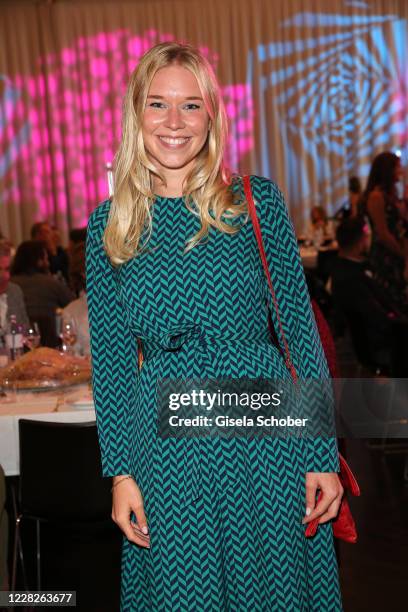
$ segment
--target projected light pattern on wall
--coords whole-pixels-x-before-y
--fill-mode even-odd
[[[376,151],[392,146],[405,149],[407,142],[408,73],[406,59],[407,42],[406,37],[407,23],[393,15],[356,14],[352,15],[300,13],[282,23],[282,40],[259,46],[249,55],[247,80],[259,89],[259,97],[264,108],[271,104],[271,91],[275,91],[274,102],[278,112],[281,146],[285,159],[285,173],[284,182],[290,201],[296,203],[303,202],[305,212],[313,204],[330,202],[329,212],[334,212],[344,200],[348,176],[357,171],[363,179],[367,175],[374,147]],[[261,145],[260,174],[274,173],[274,166],[269,157],[266,139]],[[290,43],[284,32],[295,25],[298,39]],[[254,62],[262,65],[260,81],[253,83]],[[368,4],[358,2],[359,8],[366,8]],[[278,69],[282,64],[283,57],[285,69]]]
[[[21,91],[17,89],[7,77],[0,75],[0,80],[2,93],[2,97],[0,105],[0,132],[2,135],[2,141],[6,146],[2,147],[2,153],[0,156],[0,179],[4,178],[17,158],[19,153],[28,142],[30,135],[30,125],[28,120],[24,120],[23,111],[21,101]],[[17,113],[22,122],[13,130],[11,126],[12,117]],[[9,140],[6,144],[6,135],[10,136]]]
[[[99,34],[92,38],[79,38],[74,46],[62,50],[60,54],[40,58],[39,76],[19,75],[11,80],[3,76],[3,90],[1,98],[0,127],[2,140],[5,144],[0,161],[0,171],[7,187],[2,200],[16,205],[20,202],[35,202],[37,206],[36,217],[53,219],[56,207],[61,226],[69,218],[70,227],[85,225],[90,209],[109,194],[105,165],[112,160],[120,139],[122,99],[128,77],[144,53],[156,43],[175,39],[172,34],[150,30],[136,37],[127,30]],[[242,156],[253,147],[253,106],[250,85],[236,83],[223,86],[223,95],[227,106],[231,132],[228,150],[229,163],[236,168]],[[201,50],[215,69],[219,58],[206,46]]]
[[[276,179],[285,191],[293,216],[300,226],[299,211],[306,217],[312,204],[324,204],[332,214],[345,201],[348,175],[356,173],[364,180],[373,154],[384,148],[401,149],[403,162],[408,162],[408,101],[407,22],[394,15],[374,15],[366,1],[350,0],[343,3],[347,14],[297,13],[280,23],[280,36],[249,51],[245,83],[228,83],[221,87],[231,125],[227,158],[232,170],[238,170],[249,151],[257,162],[251,171]],[[0,76],[0,178],[4,187],[1,200],[10,206],[32,203],[34,217],[55,220],[62,229],[85,224],[89,211],[108,194],[106,163],[112,161],[121,134],[121,103],[127,79],[145,51],[158,42],[174,39],[174,34],[151,29],[138,36],[125,29],[79,39],[57,54],[41,57],[36,75]],[[214,67],[229,60],[205,46],[200,49]],[[255,119],[258,139],[254,138]],[[253,106],[256,93],[257,111]]]

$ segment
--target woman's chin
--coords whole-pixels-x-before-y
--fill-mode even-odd
[[[154,161],[159,164],[160,168],[171,170],[181,170],[186,167],[190,165],[195,158],[195,156],[191,157],[183,157],[167,155],[163,158],[157,156]]]

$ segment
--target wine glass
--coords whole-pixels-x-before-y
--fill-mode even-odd
[[[41,337],[38,324],[37,322],[32,322],[31,324],[24,328],[24,344],[31,350],[39,347],[40,345]]]
[[[65,353],[73,353],[73,346],[77,340],[77,334],[76,325],[74,320],[70,318],[63,318],[61,328],[62,350]]]
[[[1,403],[12,403],[16,402],[17,397],[16,382],[9,378],[3,378],[1,385],[0,392],[0,398]]]

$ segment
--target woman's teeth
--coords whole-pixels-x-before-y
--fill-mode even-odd
[[[189,141],[190,138],[175,138],[163,137],[159,136],[159,139],[167,144],[175,146],[184,144]]]

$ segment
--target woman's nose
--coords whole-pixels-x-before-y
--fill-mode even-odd
[[[175,108],[176,107],[171,107],[168,111],[166,119],[166,123],[169,128],[174,129],[179,129],[185,126],[180,112],[179,109]]]

